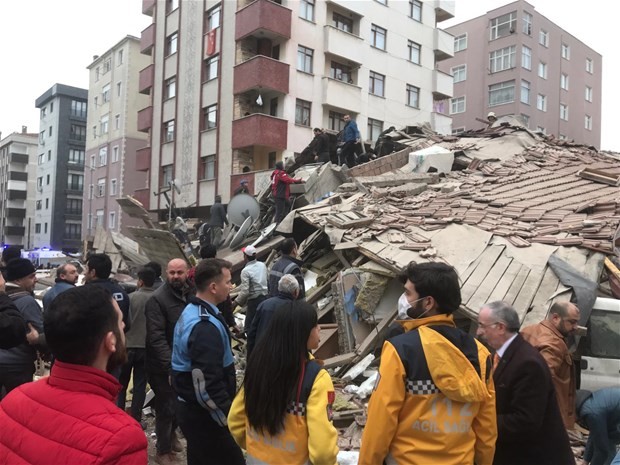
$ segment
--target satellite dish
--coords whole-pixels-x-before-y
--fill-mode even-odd
[[[258,245],[271,235],[274,231],[277,225],[277,223],[272,223],[272,224],[268,226],[261,230],[261,234],[260,235],[251,245],[255,247]]]
[[[260,214],[260,206],[257,200],[251,195],[242,193],[232,197],[228,205],[227,211],[230,222],[236,226],[242,226],[247,218],[252,218],[252,222],[259,218]]]
[[[235,249],[241,245],[246,235],[254,220],[249,216],[243,223],[238,231],[233,238],[230,244],[230,249]]]

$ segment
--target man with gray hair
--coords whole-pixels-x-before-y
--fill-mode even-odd
[[[551,375],[545,361],[537,350],[524,340],[519,333],[520,320],[514,308],[505,302],[498,301],[486,304],[479,312],[477,336],[488,344],[495,352],[493,361],[498,435],[493,465],[518,465],[527,464],[548,465],[571,465],[575,463],[558,405]]]
[[[247,352],[249,356],[260,336],[264,333],[268,326],[272,316],[275,310],[283,305],[290,304],[299,297],[300,289],[299,284],[295,276],[291,274],[285,274],[280,279],[278,283],[278,294],[265,300],[259,304],[255,315],[247,334]]]

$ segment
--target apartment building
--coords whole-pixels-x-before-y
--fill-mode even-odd
[[[141,71],[139,91],[150,94],[152,102],[138,113],[138,129],[150,133],[150,144],[137,152],[137,169],[148,173],[151,192],[168,190],[172,180],[180,192],[170,191],[175,204],[193,215],[205,217],[216,194],[221,194],[226,203],[242,177],[249,180],[250,189],[256,192],[269,183],[269,175],[276,161],[302,151],[313,138],[312,128],[316,126],[339,132],[344,126],[343,115],[349,114],[356,120],[364,141],[373,142],[384,129],[428,122],[442,132],[451,132],[450,117],[442,112],[452,94],[452,80],[449,75],[436,69],[436,63],[453,55],[453,37],[435,26],[455,14],[452,1],[380,0],[351,2],[346,0],[216,1],[143,0],[143,13],[153,17],[153,23],[141,33],[141,52],[152,56],[152,64]],[[163,195],[141,199],[151,210],[166,211],[167,202]]]
[[[116,200],[127,195],[134,195],[137,189],[146,189],[147,173],[136,170],[136,152],[147,143],[147,134],[137,131],[137,111],[147,105],[149,101],[148,96],[138,93],[139,72],[150,63],[150,57],[140,54],[140,39],[127,35],[102,55],[93,57],[93,61],[87,68],[89,72],[89,108],[87,123],[85,183],[87,187],[84,191],[83,199],[84,211],[82,226],[83,238],[92,240],[98,225],[107,230],[128,234],[128,227],[143,224],[138,220],[132,219],[123,213]]]
[[[454,36],[454,56],[440,63],[440,68],[454,77],[454,95],[450,102],[453,133],[484,127],[476,118],[485,118],[491,110],[498,117],[509,115],[519,116],[529,128],[563,139],[570,139],[599,148],[601,137],[602,56],[577,38],[537,12],[532,5],[523,0],[519,0],[490,11],[484,15],[446,29]]]
[[[35,221],[34,247],[40,248],[46,247],[67,252],[77,252],[81,246],[82,213],[83,209],[84,168],[88,90],[60,84],[55,84],[34,101],[36,108],[40,109],[40,121],[38,147],[35,207],[34,217]]]
[[[30,249],[33,245],[35,225],[33,221],[35,208],[36,168],[38,137],[37,133],[27,133],[27,127],[23,125],[21,133],[15,132],[4,138],[0,137],[0,242],[2,246],[19,246],[25,249]]]

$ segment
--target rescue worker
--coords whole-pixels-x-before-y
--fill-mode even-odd
[[[302,465],[310,463],[318,465],[337,465],[337,443],[338,433],[331,421],[332,404],[335,398],[334,388],[329,375],[313,358],[308,352],[317,348],[320,341],[316,310],[304,301],[293,301],[276,309],[265,335],[258,342],[248,360],[243,387],[234,399],[228,418],[228,424],[234,439],[248,453],[248,463]]]
[[[287,212],[289,206],[290,189],[289,185],[295,183],[302,183],[303,179],[295,179],[290,177],[284,169],[284,165],[282,161],[278,161],[275,165],[275,169],[271,175],[271,183],[272,193],[275,203],[275,215],[274,222],[279,224],[282,220]]]
[[[408,264],[404,277],[406,298],[410,307],[407,314],[413,319],[401,322],[406,332],[384,343],[377,382],[368,407],[368,419],[363,433],[359,465],[396,464],[463,464],[492,465],[497,431],[495,408],[495,393],[491,370],[492,365],[489,351],[471,336],[456,328],[452,314],[462,303],[457,273],[451,266],[441,263]]]

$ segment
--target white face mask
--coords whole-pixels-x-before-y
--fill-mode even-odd
[[[408,301],[404,292],[399,298],[398,301],[398,319],[401,320],[405,320],[412,319],[408,316],[407,311],[411,306]]]

